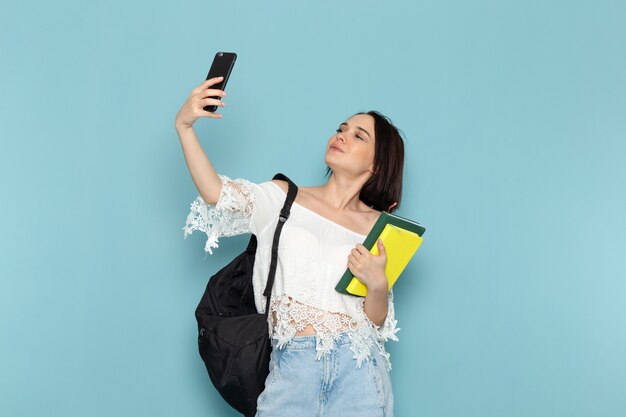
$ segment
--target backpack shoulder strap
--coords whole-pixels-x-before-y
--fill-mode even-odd
[[[288,192],[283,206],[280,213],[279,220],[276,227],[273,240],[270,266],[267,283],[263,295],[267,297],[265,315],[268,316],[270,305],[271,293],[276,273],[278,249],[280,237],[284,224],[287,220],[289,218],[292,205],[295,200],[298,191],[298,187],[286,176],[281,173],[278,173],[272,178],[287,181],[289,186]]]

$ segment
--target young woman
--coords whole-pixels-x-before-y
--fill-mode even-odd
[[[272,293],[269,326],[273,349],[265,389],[258,399],[257,417],[298,416],[337,416],[346,417],[393,416],[393,394],[389,376],[390,362],[384,344],[388,339],[397,340],[392,291],[387,291],[387,279],[385,275],[386,255],[383,244],[378,242],[380,256],[373,255],[361,244],[383,210],[392,212],[400,202],[404,153],[403,141],[397,129],[382,114],[373,111],[354,115],[342,123],[328,141],[325,156],[329,177],[324,185],[300,188],[281,237],[277,272]],[[193,90],[176,116],[176,127],[191,176],[200,194],[192,204],[185,228],[185,237],[197,229],[208,234],[205,250],[211,254],[220,237],[246,233],[256,234],[258,242],[253,277],[256,307],[259,312],[265,312],[264,289],[268,273],[273,234],[287,191],[287,182],[276,180],[256,184],[244,179],[231,179],[216,172],[199,143],[192,126],[199,117],[220,118],[219,114],[204,111],[203,107],[209,105],[223,106],[224,91],[210,88],[222,79],[216,78],[206,81]],[[365,298],[339,294],[334,288],[347,266],[369,289]]]

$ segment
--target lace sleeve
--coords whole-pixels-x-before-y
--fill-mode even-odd
[[[393,299],[393,293],[391,289],[388,294],[388,313],[384,323],[380,326],[374,326],[377,338],[376,343],[382,356],[384,357],[386,366],[388,370],[391,370],[390,354],[385,349],[384,344],[389,340],[399,341],[396,333],[401,329],[397,327],[397,321],[395,318],[395,313]]]
[[[383,324],[377,329],[378,335],[380,340],[384,342],[390,340],[399,341],[396,333],[401,329],[397,327],[397,321],[395,318],[395,313],[393,299],[393,290],[388,291],[388,311],[387,316]]]
[[[190,210],[184,228],[184,238],[198,230],[207,234],[207,239],[204,250],[212,255],[212,249],[218,247],[218,239],[223,236],[232,236],[250,232],[250,221],[252,216],[255,200],[251,182],[241,179],[233,180],[223,175],[219,175],[222,182],[221,192],[216,205],[207,204],[199,195],[191,204]]]

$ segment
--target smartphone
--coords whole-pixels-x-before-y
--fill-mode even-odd
[[[236,53],[226,52],[218,52],[215,56],[206,79],[208,79],[221,76],[225,78],[221,82],[210,87],[210,89],[214,89],[225,90],[226,85],[235,62],[237,56]],[[218,106],[212,105],[203,107],[205,111],[214,112],[216,111]],[[212,98],[220,99],[220,97],[214,96],[209,96]]]

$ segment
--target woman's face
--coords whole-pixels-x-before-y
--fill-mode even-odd
[[[351,117],[339,126],[336,134],[329,139],[327,146],[325,160],[326,164],[335,172],[338,168],[345,171],[351,172],[357,176],[367,173],[371,174],[373,167],[375,150],[374,123],[374,118],[367,114],[358,114]]]

